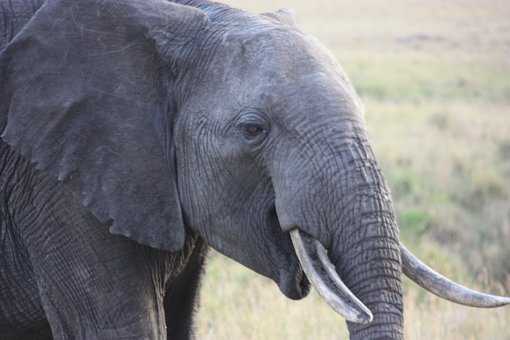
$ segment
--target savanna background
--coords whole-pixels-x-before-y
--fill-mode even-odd
[[[229,5],[256,12],[272,11],[284,7],[294,9],[301,29],[318,37],[336,56],[350,77],[365,105],[367,123],[372,142],[392,191],[404,242],[433,268],[466,285],[501,294],[510,294],[510,4],[507,0],[395,0],[389,1],[367,0],[350,1],[342,0],[228,0]],[[314,292],[304,300],[296,302],[286,299],[274,284],[217,253],[211,253],[202,291],[201,308],[198,314],[197,337],[201,339],[340,339],[348,337],[345,324]],[[407,339],[510,339],[510,307],[490,310],[472,309],[440,300],[405,279],[405,329]]]

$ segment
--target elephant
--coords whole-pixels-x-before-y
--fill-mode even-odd
[[[290,299],[304,299],[312,286],[334,310],[346,319],[351,339],[403,339],[402,273],[433,293],[457,303],[480,307],[495,307],[510,303],[510,298],[473,291],[447,279],[424,264],[401,244],[391,196],[367,136],[361,101],[338,62],[315,38],[301,31],[288,11],[254,14],[205,0],[0,0],[0,203],[0,339],[192,339],[193,316],[208,247],[212,248],[275,282],[283,294]]]

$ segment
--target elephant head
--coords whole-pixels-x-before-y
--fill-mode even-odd
[[[342,69],[324,47],[297,28],[287,12],[254,15],[215,3],[189,0],[182,5],[161,0],[94,1],[48,0],[1,54],[0,112],[3,130],[2,138],[37,166],[62,181],[98,219],[109,225],[111,231],[157,249],[180,251],[188,233],[197,233],[217,250],[276,282],[285,295],[296,300],[306,296],[310,282],[335,310],[347,319],[352,339],[399,339],[403,338],[402,271],[425,288],[455,302],[482,307],[490,307],[510,303],[510,299],[470,291],[433,272],[400,244],[390,193],[370,145],[365,128],[361,103]]]

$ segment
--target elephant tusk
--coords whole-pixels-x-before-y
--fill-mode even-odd
[[[342,281],[336,272],[334,265],[330,261],[326,250],[320,242],[310,237],[301,234],[299,230],[293,229],[290,233],[291,238],[296,254],[304,272],[311,283],[320,295],[337,313],[341,315],[347,320],[351,322],[364,324],[372,322],[373,317],[371,311],[356,297]]]
[[[436,272],[421,261],[407,249],[404,245],[400,244],[400,248],[401,252],[403,271],[406,276],[419,285],[430,292],[440,297],[456,303],[474,307],[485,308],[490,308],[502,306],[510,304],[510,298],[483,293],[473,290],[456,283]]]

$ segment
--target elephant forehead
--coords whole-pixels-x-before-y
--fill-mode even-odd
[[[206,63],[207,70],[201,72],[200,82],[195,93],[204,94],[205,102],[200,101],[195,104],[208,111],[217,111],[219,118],[224,117],[224,112],[240,112],[246,107],[257,108],[281,115],[283,119],[290,118],[288,113],[292,112],[294,116],[304,112],[308,117],[311,112],[323,113],[354,112],[362,111],[355,92],[341,67],[330,53],[313,37],[305,34],[293,27],[276,24],[267,20],[250,18],[250,23],[242,26],[235,25],[222,32],[221,38],[217,36],[206,41],[215,41],[219,44],[213,49],[215,53],[209,55],[211,63]]]
[[[283,122],[290,120],[327,117],[363,116],[363,107],[357,95],[349,82],[337,75],[315,69],[313,72],[287,77],[272,78],[249,84],[245,84],[245,93],[242,101],[247,106],[256,106],[270,113],[273,119],[277,119]]]
[[[315,46],[313,38],[308,37],[297,30],[277,27],[267,27],[235,33],[230,35],[225,46],[225,53],[231,56],[234,68],[268,80],[281,81],[287,79],[291,79],[320,70],[324,72],[332,67],[332,61],[322,49]]]
[[[230,43],[234,45],[225,49],[228,57],[221,60],[229,60],[228,69],[224,74],[231,79],[237,79],[241,85],[245,85],[249,91],[256,89],[263,90],[269,94],[282,95],[287,95],[293,92],[299,93],[303,90],[319,89],[323,92],[329,88],[329,91],[340,91],[349,96],[354,94],[352,87],[342,68],[329,51],[320,44],[317,40],[294,29],[280,28],[269,28],[252,34],[244,33],[247,37],[232,39]]]

